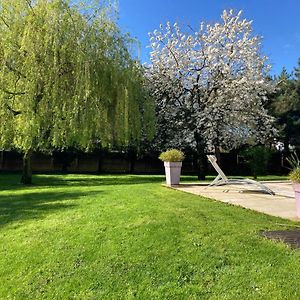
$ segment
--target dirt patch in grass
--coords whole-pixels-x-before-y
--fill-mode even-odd
[[[295,249],[300,249],[300,229],[292,229],[290,230],[285,230],[269,231],[265,231],[261,232],[261,235],[269,239],[276,241],[281,241],[285,243]]]

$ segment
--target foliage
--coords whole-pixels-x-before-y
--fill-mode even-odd
[[[159,29],[150,34],[151,52],[151,64],[148,69],[148,76],[152,92],[156,100],[156,106],[158,118],[158,140],[161,136],[167,144],[179,144],[177,134],[175,141],[173,132],[180,132],[180,145],[190,145],[195,148],[197,143],[204,143],[209,146],[222,146],[230,149],[246,142],[263,142],[274,133],[272,128],[273,118],[269,116],[265,108],[268,93],[274,90],[274,84],[267,76],[270,68],[267,57],[261,55],[261,39],[257,36],[253,35],[251,22],[241,18],[241,11],[237,15],[232,10],[224,11],[221,17],[221,22],[210,24],[201,23],[200,29],[196,31],[189,26],[188,31],[183,31],[176,22],[173,26],[168,22],[165,26],[161,25]]]
[[[161,153],[159,157],[159,159],[165,162],[179,162],[183,161],[185,157],[183,152],[177,149],[170,149],[166,151]]]
[[[296,152],[293,152],[287,159],[288,162],[292,168],[293,169],[299,168],[300,166],[300,161]]]
[[[284,229],[283,220],[186,193],[182,193],[161,187],[164,176],[107,176],[73,175],[62,176],[34,175],[36,186],[23,187],[18,184],[16,175],[6,176],[1,175],[0,208],[0,299],[7,299],[143,299],[200,299],[298,299],[300,295],[299,276],[299,252],[288,248],[282,243],[263,239],[257,234],[262,230]],[[285,221],[286,226],[295,226],[293,222]]]
[[[296,146],[300,147],[300,138],[299,134],[300,128],[300,76],[299,67],[294,69],[294,73],[289,74],[284,67],[279,77],[275,79],[279,82],[278,87],[275,94],[271,97],[270,110],[272,114],[276,117],[276,122],[279,129],[280,136],[279,137],[284,143],[285,151],[289,151],[289,145]],[[300,59],[298,64],[300,67]]]
[[[300,183],[300,161],[298,157],[296,152],[295,152],[291,154],[291,155],[287,160],[291,166],[292,168],[291,172],[289,174],[289,179],[294,182],[299,183]]]
[[[22,183],[30,183],[30,157],[32,152],[57,149],[76,148],[83,150],[89,150],[94,147],[117,147],[132,144],[138,146],[142,138],[150,137],[153,131],[153,122],[148,122],[153,116],[153,105],[144,85],[143,69],[131,58],[129,49],[134,41],[127,35],[122,35],[110,7],[104,2],[93,5],[87,5],[82,2],[77,5],[68,0],[16,0],[14,1],[2,1],[0,9],[0,122],[6,126],[0,126],[0,149],[14,148],[24,153],[24,170]]]
[[[266,171],[268,163],[272,153],[272,151],[265,146],[263,145],[258,145],[254,146],[250,146],[243,151],[242,150],[242,155],[244,155],[249,166],[250,167],[251,173],[254,177],[256,179],[258,175],[262,175],[266,174]]]
[[[0,122],[7,125],[0,128],[0,148],[15,148],[23,152],[59,148],[76,147],[82,149],[89,149],[99,144],[103,147],[133,143],[137,144],[141,137],[143,116],[148,114],[147,96],[143,88],[143,75],[139,66],[130,56],[128,47],[133,41],[126,35],[122,35],[108,7],[101,3],[96,6],[77,6],[66,0],[41,0],[31,1],[18,0],[1,2],[0,11],[0,60],[1,64],[0,75]],[[146,126],[146,131],[152,126]]]
[[[289,174],[289,176],[290,180],[296,183],[300,183],[300,168],[298,165],[298,167],[293,169]]]

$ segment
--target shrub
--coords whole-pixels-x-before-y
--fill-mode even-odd
[[[296,183],[300,183],[300,162],[296,152],[294,152],[287,160],[290,164],[292,168],[292,170],[289,174],[289,177],[291,181]]]
[[[298,167],[294,169],[289,173],[289,177],[291,181],[296,183],[300,183],[300,167]]]
[[[300,167],[300,161],[296,152],[294,152],[290,155],[291,156],[286,159],[291,166],[292,167],[291,170],[295,169]]]
[[[170,149],[166,151],[161,153],[159,157],[159,159],[165,162],[179,162],[183,161],[185,157],[183,152],[179,150],[175,149]]]
[[[257,145],[248,148],[241,153],[245,156],[248,165],[254,178],[256,179],[258,175],[264,175],[266,172],[268,163],[272,153],[268,148],[263,145]]]

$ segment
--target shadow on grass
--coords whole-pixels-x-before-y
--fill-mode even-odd
[[[117,185],[144,184],[151,183],[160,183],[164,182],[164,176],[158,175],[98,175],[83,175],[79,174],[65,175],[33,175],[33,184],[28,186],[20,184],[20,180],[21,176],[20,174],[0,174],[0,190],[25,189],[29,189],[37,187],[43,187],[82,186],[94,186]]]
[[[33,184],[29,185],[22,185],[20,182],[20,174],[14,174],[9,173],[5,174],[0,174],[0,191],[11,190],[26,190],[34,188],[38,189],[41,188],[45,188],[80,187],[92,187],[128,185],[148,184],[155,183],[160,184],[165,182],[165,176],[161,175],[87,175],[79,174],[57,175],[39,175],[37,174],[33,175]],[[182,182],[196,182],[197,180],[196,176],[182,176]]]
[[[53,213],[59,210],[66,209],[71,209],[77,206],[74,202],[74,200],[78,200],[83,201],[82,197],[88,195],[95,194],[99,194],[99,191],[83,192],[49,192],[45,191],[41,192],[37,191],[32,193],[16,194],[0,195],[0,227],[7,225],[14,222],[22,221],[32,219],[38,219],[42,218],[48,214]]]
[[[160,183],[164,181],[164,177],[156,175],[151,176],[137,175],[89,175],[91,176],[85,175],[71,175],[66,177],[62,176],[51,177],[51,179],[47,178],[47,176],[43,176],[41,177],[37,176],[36,184],[41,185],[62,186],[60,185],[69,186],[98,186],[121,185],[143,184],[154,183]]]

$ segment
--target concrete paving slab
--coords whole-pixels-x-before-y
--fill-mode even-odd
[[[219,186],[210,186],[206,184],[193,183],[185,184],[181,184],[177,186],[172,186],[172,188],[178,190],[214,199],[222,202],[240,206],[249,209],[264,213],[270,215],[296,221],[294,220],[300,221],[297,217],[296,212],[296,207],[293,188],[292,187],[292,183],[288,181],[275,181],[271,182],[261,182],[276,193],[273,195],[266,194],[245,185],[234,184]]]

